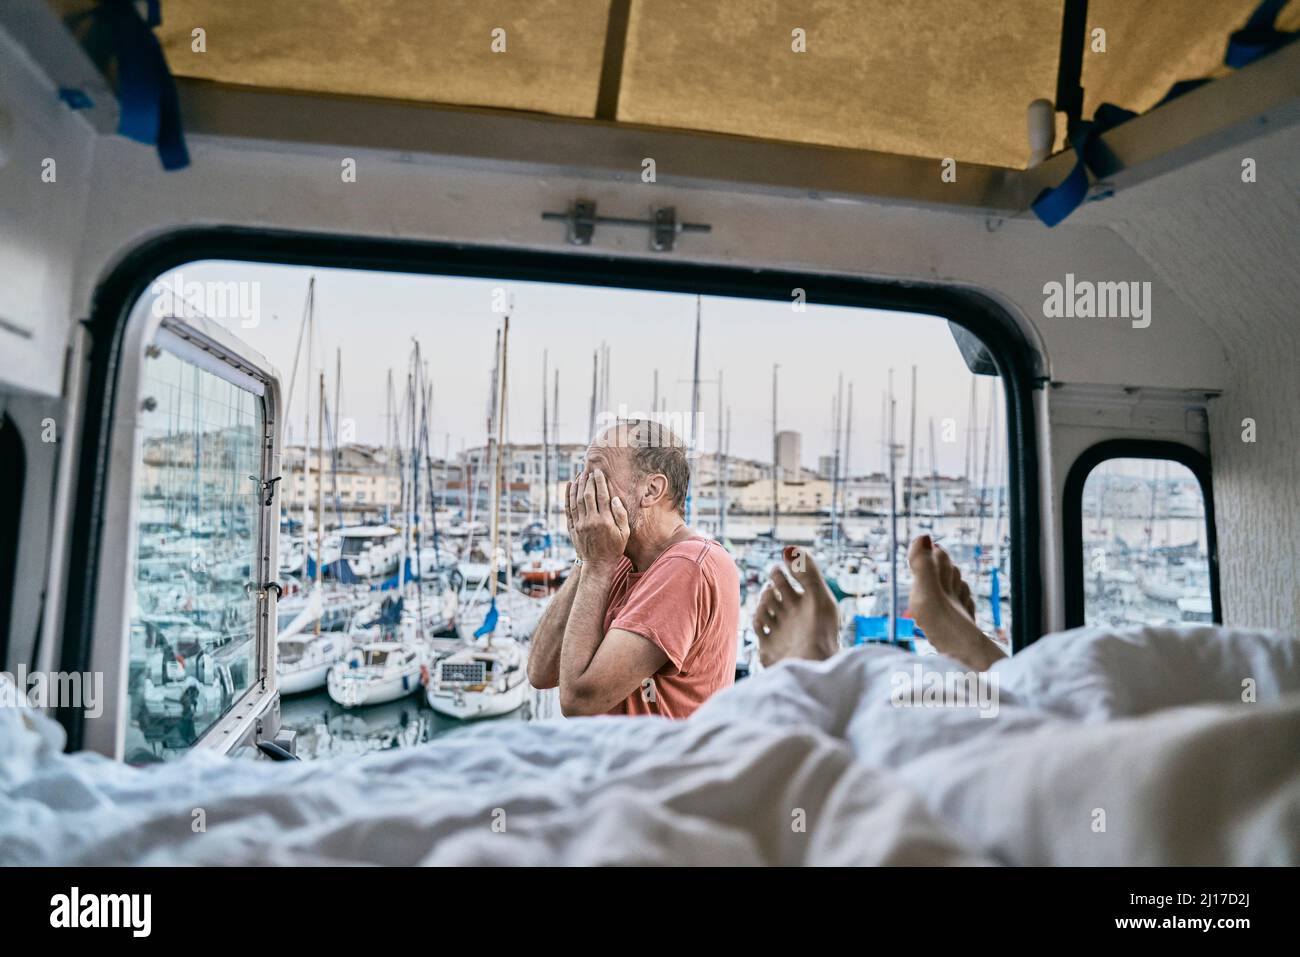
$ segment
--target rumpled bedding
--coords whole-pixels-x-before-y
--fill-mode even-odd
[[[1277,633],[1190,626],[1177,628],[1083,629],[1049,636],[990,670],[979,695],[962,665],[941,656],[920,657],[882,646],[864,646],[823,662],[786,661],[718,695],[686,721],[605,717],[566,721],[473,725],[417,748],[313,762],[241,761],[196,752],[174,763],[136,770],[90,754],[64,755],[61,726],[28,708],[0,708],[0,865],[390,864],[913,865],[1295,865],[1300,863],[1300,641]]]

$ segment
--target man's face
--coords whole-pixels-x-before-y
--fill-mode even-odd
[[[632,462],[633,451],[620,428],[613,427],[600,434],[588,448],[580,480],[588,478],[597,468],[604,473],[611,497],[619,496],[628,514],[629,528],[635,530],[640,521],[641,513],[639,506],[640,495]]]

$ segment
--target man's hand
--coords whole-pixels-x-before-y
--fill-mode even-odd
[[[606,479],[601,470],[596,470],[582,482],[580,490],[575,483],[570,483],[568,498],[572,540],[578,555],[585,563],[613,565],[623,553],[630,533],[628,515],[619,497],[611,497]]]
[[[576,532],[577,518],[577,497],[580,490],[579,479],[575,479],[566,483],[565,505],[567,533],[570,541],[574,548],[576,556],[581,560],[587,560],[579,549]]]

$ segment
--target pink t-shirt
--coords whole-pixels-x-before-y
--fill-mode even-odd
[[[634,572],[630,560],[623,556],[616,570],[604,619],[605,634],[615,628],[632,632],[656,644],[667,655],[668,661],[648,682],[611,710],[614,715],[657,715],[672,718],[686,718],[714,693],[734,683],[739,623],[739,581],[736,566],[728,553],[715,541],[697,538],[670,546],[643,572]]]

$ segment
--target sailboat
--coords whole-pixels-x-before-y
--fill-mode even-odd
[[[426,656],[420,647],[412,642],[365,642],[351,648],[343,661],[330,670],[327,681],[328,693],[334,701],[346,707],[353,707],[390,702],[412,693],[421,686],[423,672],[427,666]]]
[[[312,633],[308,631],[308,627],[321,620],[325,608],[320,588],[314,588],[306,595],[306,601],[288,626],[281,629],[277,638],[276,653],[276,673],[277,687],[282,694],[296,694],[319,689],[324,686],[330,669],[341,660],[348,647],[346,636],[328,631]]]
[[[507,541],[503,550],[500,542],[502,527],[500,508],[505,422],[509,318],[507,313],[500,338],[496,383],[492,400],[496,434],[494,442],[491,485],[491,537],[489,554],[493,565],[480,589],[489,592],[489,606],[482,624],[466,638],[465,646],[435,661],[427,682],[426,701],[435,711],[462,720],[500,716],[523,706],[529,687],[526,678],[526,657],[522,645],[514,636],[516,622],[511,613],[517,609],[540,616],[541,604],[514,590],[510,573],[509,516],[505,520]],[[504,563],[507,573],[506,622],[498,605],[498,578],[496,571]],[[460,628],[467,628],[468,616],[462,616]],[[493,634],[504,625],[505,635]],[[537,624],[534,618],[528,631]]]
[[[518,574],[526,591],[539,597],[551,594],[562,585],[572,565],[555,554],[552,524],[550,464],[552,456],[551,446],[554,436],[548,417],[549,405],[546,387],[548,375],[548,353],[544,351],[542,382],[542,454],[543,476],[543,520],[540,527],[541,536],[538,546],[529,550],[529,541],[525,539],[522,557],[517,566]],[[555,403],[558,407],[558,369],[555,384]]]

